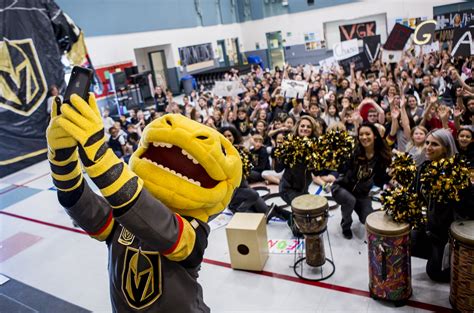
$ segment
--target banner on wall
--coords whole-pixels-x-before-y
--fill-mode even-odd
[[[396,18],[395,20],[395,24],[397,24],[397,23],[405,26],[414,29],[422,22],[428,19],[426,18],[428,17],[418,17],[414,18]]]
[[[344,25],[339,26],[341,41],[356,39],[363,39],[364,37],[376,35],[376,21],[370,21],[368,22],[363,22],[354,24]]]
[[[381,38],[380,34],[375,36],[371,36],[363,38],[363,44],[364,50],[370,62],[374,62],[378,57],[380,52],[381,44]]]
[[[442,14],[434,15],[434,18],[437,22],[437,29],[441,29],[457,27],[461,28],[470,26],[474,24],[474,9],[462,10],[464,11],[453,12]]]
[[[301,99],[305,96],[304,95],[308,88],[308,82],[304,81],[300,81],[283,79],[281,85],[281,95],[285,96],[287,98],[294,98]]]
[[[0,5],[0,20],[9,27],[0,28],[0,59],[2,63],[0,74],[2,78],[0,84],[0,177],[4,176],[40,161],[46,157],[47,148],[45,134],[49,119],[49,114],[47,110],[48,90],[55,84],[61,92],[65,90],[64,67],[61,61],[62,53],[67,53],[72,63],[83,64],[86,60],[81,31],[74,23],[58,6],[54,1],[2,1]]]
[[[452,41],[454,36],[454,32],[455,28],[446,28],[448,29],[436,30],[434,33],[434,41],[445,42]]]
[[[206,43],[204,44],[184,47],[178,48],[181,64],[183,66],[209,61],[214,59],[214,52],[211,43]]]
[[[395,24],[395,25],[392,30],[384,45],[384,49],[389,50],[403,50],[410,36],[413,32],[414,31],[410,27],[404,26],[400,24]]]
[[[216,81],[212,91],[214,95],[216,95],[220,97],[225,97],[230,96],[234,97],[246,91],[246,89],[241,85],[243,84],[239,81]]]
[[[312,32],[308,32],[310,33],[304,33],[304,38],[305,50],[309,51],[314,50],[326,48],[326,44],[324,40],[320,37],[318,33]]]
[[[340,60],[346,59],[359,53],[358,40],[354,39],[352,40],[345,41],[335,44],[333,48],[333,54],[335,59],[339,61]]]
[[[473,40],[474,36],[474,28],[466,27],[464,28],[457,28],[454,30],[453,45],[451,55],[455,57],[462,56],[470,56],[474,55],[474,44]]]
[[[361,52],[361,53],[346,59],[338,61],[340,66],[344,69],[345,75],[350,75],[350,64],[353,63],[355,64],[355,71],[364,70],[366,70],[370,68],[370,63],[365,52]]]

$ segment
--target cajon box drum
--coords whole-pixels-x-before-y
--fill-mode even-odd
[[[226,227],[226,232],[231,263],[231,267],[235,269],[239,269],[257,271],[262,271],[269,254],[266,227],[266,222],[265,215],[260,213],[236,213]]]
[[[458,311],[463,312],[474,312],[474,221],[458,221],[451,224],[450,230],[451,252],[451,273],[450,296],[451,305]]]
[[[377,211],[370,214],[366,220],[366,224],[368,243],[369,275],[369,290],[372,298],[388,300],[396,302],[402,302],[408,299],[412,295],[411,276],[410,243],[410,226],[406,223],[396,223],[387,215],[385,211]]]

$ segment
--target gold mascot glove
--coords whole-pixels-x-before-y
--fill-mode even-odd
[[[131,171],[129,169],[126,164],[117,157],[105,142],[103,122],[93,94],[89,94],[89,103],[85,102],[83,99],[76,95],[71,95],[71,100],[73,107],[67,104],[63,104],[61,108],[62,114],[58,121],[61,126],[78,141],[80,145],[79,149],[80,157],[88,174],[113,208],[122,208],[133,202],[140,193],[143,185],[142,180]]]
[[[57,112],[58,112],[58,108],[61,104],[60,100],[57,96],[53,103],[51,115],[51,120],[46,132],[48,147],[48,157],[52,173],[53,183],[57,189],[66,192],[72,191],[80,186],[83,180],[82,170],[79,162],[78,145],[77,141],[57,123],[59,119]]]

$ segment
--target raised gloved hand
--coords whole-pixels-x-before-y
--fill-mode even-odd
[[[76,139],[79,144],[79,151],[81,160],[85,167],[87,173],[99,188],[104,196],[113,208],[122,208],[133,202],[139,194],[142,188],[143,184],[142,180],[131,171],[129,169],[123,161],[121,161],[107,145],[105,141],[104,128],[102,120],[94,95],[91,93],[89,96],[89,104],[77,95],[72,95],[71,100],[72,106],[68,104],[63,104],[61,108],[62,113],[58,121],[59,125],[72,136]]]
[[[72,191],[79,187],[83,180],[82,170],[79,162],[78,143],[74,138],[59,125],[58,107],[62,104],[58,96],[56,97],[53,103],[51,115],[51,120],[46,132],[48,147],[48,157],[52,173],[53,182],[56,188],[61,191],[68,192]]]

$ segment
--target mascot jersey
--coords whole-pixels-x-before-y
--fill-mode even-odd
[[[74,109],[66,103],[61,106],[62,115],[56,116],[55,110],[47,133],[53,181],[58,189],[58,199],[71,217],[94,238],[106,242],[109,250],[109,271],[111,299],[114,312],[210,312],[203,301],[202,289],[196,280],[209,234],[208,217],[220,212],[228,203],[241,178],[241,161],[235,148],[218,132],[183,116],[171,114],[156,120],[146,127],[138,149],[130,158],[130,169],[108,149],[103,138],[103,128],[93,95],[90,96],[89,104],[74,95],[71,99]],[[78,155],[85,169],[104,197],[95,194],[83,179]]]

